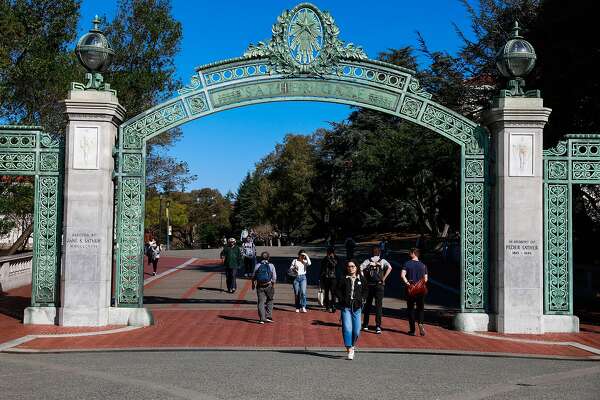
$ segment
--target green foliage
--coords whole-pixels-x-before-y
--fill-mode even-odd
[[[33,209],[33,183],[28,180],[20,179],[5,179],[0,182],[0,235],[6,235],[15,228],[19,228],[24,230],[32,223]]]
[[[176,68],[174,60],[179,49],[182,36],[182,25],[172,17],[170,0],[119,0],[118,11],[114,20],[107,23],[105,29],[108,40],[115,51],[115,57],[105,77],[118,92],[120,102],[126,108],[128,119],[166,100],[182,85],[175,77]],[[164,150],[172,146],[181,136],[181,130],[175,128],[152,139],[147,146],[147,187],[169,192],[183,187],[196,179],[196,175],[191,175],[187,163],[164,154]]]
[[[80,2],[73,0],[3,0],[0,4],[0,119],[17,124],[43,125],[49,133],[64,133],[65,122],[60,101],[65,99],[71,81],[81,73],[74,55],[69,48],[76,39]]]

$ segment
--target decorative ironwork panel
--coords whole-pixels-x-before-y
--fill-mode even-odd
[[[35,153],[24,153],[20,152],[18,153],[0,153],[0,170],[4,171],[19,172],[31,172],[35,171]]]
[[[23,148],[27,149],[36,148],[36,134],[33,133],[29,134],[0,133],[0,148],[15,149],[19,148]],[[1,125],[0,129],[2,129]]]
[[[406,96],[400,109],[400,113],[401,115],[415,119],[418,117],[424,102],[410,97]]]
[[[545,272],[545,283],[547,306],[548,311],[555,312],[570,312],[571,308],[569,258],[570,260],[569,241],[571,236],[569,218],[570,220],[570,195],[569,184],[547,184],[545,190],[546,199],[545,250],[546,255]]]
[[[143,173],[142,167],[143,163],[143,155],[140,153],[128,153],[123,155],[123,168],[122,166],[123,173],[130,174],[134,174],[139,175]]]
[[[208,110],[208,107],[205,94],[204,93],[200,93],[186,98],[186,102],[189,108],[192,115],[198,114],[204,112]]]
[[[465,176],[467,178],[484,178],[485,173],[484,168],[485,163],[483,159],[466,159]]]
[[[58,288],[60,257],[60,239],[61,225],[60,227],[62,204],[62,185],[58,176],[42,176],[36,178],[36,185],[34,237],[34,243],[32,289],[32,305],[36,306],[45,305],[56,305],[58,301]]]
[[[117,275],[118,273],[116,296],[118,306],[141,306],[143,298],[143,239],[144,217],[144,194],[145,186],[143,177],[123,177],[118,179],[118,204],[117,211],[118,215],[117,256]]]
[[[58,306],[59,294],[60,248],[62,212],[62,181],[61,177],[64,155],[64,149],[62,138],[51,136],[43,132],[41,127],[33,126],[20,126],[0,125],[0,175],[23,175],[35,177],[34,193],[33,244],[34,250],[32,268],[32,290],[31,305],[36,306]]]
[[[572,245],[573,241],[572,218],[572,184],[600,184],[600,135],[594,134],[570,134],[552,148],[544,150],[544,217],[544,268],[545,314],[573,314],[573,262]]]
[[[552,161],[548,161],[547,168],[547,175],[549,179],[558,180],[564,180],[568,179],[568,161],[550,160]]]
[[[573,161],[572,166],[572,180],[600,180],[600,161]]]
[[[40,153],[40,171],[49,172],[59,172],[59,153]]]
[[[140,118],[129,124],[124,124],[123,148],[128,149],[141,149],[145,138],[151,135],[156,131],[171,126],[175,126],[178,121],[184,120],[187,116],[182,102],[179,101],[162,107],[146,116]]]
[[[463,308],[467,311],[482,311],[486,309],[487,305],[487,295],[486,291],[487,277],[487,269],[485,264],[487,248],[486,237],[486,229],[487,213],[485,208],[486,200],[486,195],[485,184],[482,182],[465,183],[464,204],[464,239],[463,243],[464,247],[463,253],[464,255],[463,282],[464,286],[463,301]]]
[[[468,154],[476,154],[481,152],[481,148],[475,137],[474,131],[476,124],[470,124],[465,122],[465,120],[433,104],[428,104],[425,109],[422,119],[422,121],[426,126],[455,139],[457,142],[466,144],[466,149]]]

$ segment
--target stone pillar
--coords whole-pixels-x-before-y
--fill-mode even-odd
[[[118,127],[125,115],[125,110],[119,103],[114,91],[72,90],[64,103],[68,120],[66,135],[63,236],[63,255],[61,273],[61,305],[58,315],[59,324],[66,326],[103,326],[109,324],[111,296],[114,190],[112,175],[114,170],[113,149],[117,135]]]
[[[483,123],[489,127],[492,134],[495,152],[495,183],[492,212],[492,271],[491,278],[495,319],[493,324],[499,333],[542,333],[544,316],[543,252],[543,129],[552,110],[544,107],[542,98],[512,97],[497,98],[495,107],[483,114]]]

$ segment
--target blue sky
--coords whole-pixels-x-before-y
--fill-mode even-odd
[[[184,136],[169,153],[188,163],[192,172],[199,177],[188,189],[207,187],[216,188],[225,193],[229,190],[236,191],[240,182],[257,161],[273,149],[275,144],[281,142],[286,133],[310,134],[318,127],[327,127],[329,121],[342,121],[349,113],[351,108],[341,105],[318,103],[291,102],[287,103],[265,104],[231,110],[206,117],[183,125]],[[314,5],[331,13],[340,29],[340,39],[362,46],[370,58],[375,58],[379,52],[408,45],[417,46],[416,31],[421,32],[431,50],[444,50],[455,52],[461,44],[452,26],[453,22],[469,33],[469,21],[465,10],[458,0],[424,0],[420,1],[390,0],[364,1],[314,0]],[[302,1],[276,0],[262,0],[254,2],[232,0],[220,2],[173,0],[173,15],[183,25],[183,38],[179,54],[176,59],[177,75],[185,84],[199,65],[242,55],[249,43],[270,39],[272,25],[283,10],[292,8]],[[87,31],[94,14],[105,15],[110,19],[115,15],[116,0],[84,0],[82,6],[81,31]]]

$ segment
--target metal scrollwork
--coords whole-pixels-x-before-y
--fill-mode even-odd
[[[551,312],[570,311],[570,305],[569,282],[570,281],[569,270],[569,247],[568,243],[569,235],[569,189],[567,184],[558,184],[556,185],[549,185],[546,191],[547,197],[547,219],[546,228],[547,232],[546,256],[547,260],[546,267],[546,283],[548,302],[548,307]]]
[[[464,289],[464,300],[463,307],[467,310],[481,310],[485,309],[485,278],[486,274],[485,263],[485,223],[486,219],[485,206],[485,186],[483,182],[481,183],[465,183],[464,214],[464,230],[465,234],[464,253],[465,261],[463,273]]]
[[[272,39],[268,43],[260,42],[256,45],[250,45],[244,54],[245,58],[269,58],[272,73],[287,74],[291,75],[302,74],[324,75],[329,73],[342,59],[351,60],[358,60],[367,59],[365,52],[360,48],[350,43],[345,45],[338,37],[340,31],[329,13],[320,11],[316,6],[308,3],[303,3],[290,10],[284,11],[272,28]]]

